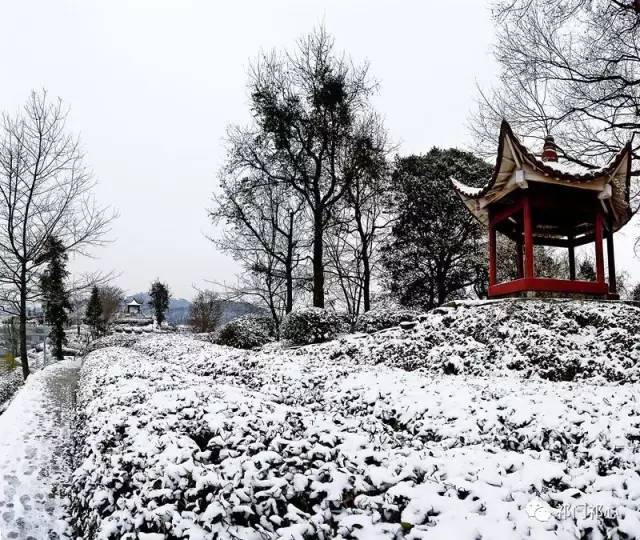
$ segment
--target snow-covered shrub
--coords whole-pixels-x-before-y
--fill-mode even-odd
[[[419,316],[423,314],[422,312],[394,305],[388,306],[380,306],[360,315],[358,318],[355,328],[357,332],[371,333],[392,327],[397,326],[402,322],[417,320]]]
[[[136,335],[129,335],[122,333],[124,334],[112,334],[98,338],[90,342],[85,349],[85,354],[102,348],[118,346],[125,347],[130,347],[135,343],[138,338]]]
[[[251,349],[255,347],[260,347],[273,340],[275,335],[275,331],[273,320],[268,317],[252,314],[248,314],[233,320],[224,325],[220,330],[216,341],[219,345],[223,345],[243,349]]]
[[[153,325],[153,318],[149,317],[123,317],[114,320],[110,323],[112,327],[124,326],[131,327],[144,327]]]
[[[8,368],[4,371],[0,370],[0,413],[1,413],[9,399],[13,396],[23,383],[23,377],[21,371],[21,367],[18,365],[14,367]]]
[[[345,331],[346,322],[345,317],[337,313],[320,308],[312,307],[306,307],[292,311],[286,316],[283,322],[281,331],[283,339],[297,345],[304,345],[308,344],[319,343],[333,339],[341,332]]]
[[[138,341],[131,352],[118,348],[98,350],[87,357],[81,371],[78,399],[79,425],[74,433],[80,463],[65,491],[77,537],[92,540],[174,539],[178,538],[232,540],[330,539],[495,539],[639,538],[640,530],[639,480],[636,472],[640,466],[640,427],[636,384],[553,383],[536,378],[525,380],[512,373],[475,377],[405,371],[364,361],[374,335],[343,338],[363,353],[362,362],[332,355],[340,341],[292,350],[241,351],[197,341],[187,336],[149,336]],[[388,343],[398,338],[406,347],[410,333],[397,329],[385,336]],[[532,503],[548,511],[543,522],[529,510]],[[449,357],[453,370],[466,369],[463,358]]]
[[[418,369],[434,373],[481,375],[509,375],[509,370],[524,378],[539,377],[554,381],[567,381],[599,378],[606,381],[640,382],[640,308],[620,302],[506,299],[492,302],[459,302],[452,306],[439,308],[420,316],[417,321],[376,333],[346,337],[332,344],[332,355],[346,357],[365,363],[381,363],[410,371]]]

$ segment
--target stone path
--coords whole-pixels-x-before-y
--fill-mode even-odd
[[[62,485],[66,480],[70,471],[69,453],[73,415],[78,381],[80,361],[66,360],[47,367],[30,376],[25,385],[17,394],[4,413],[0,417],[0,540],[15,539],[36,540],[66,538],[68,528],[64,518],[61,501],[54,492],[54,487]]]

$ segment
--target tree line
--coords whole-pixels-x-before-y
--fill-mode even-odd
[[[469,216],[451,196],[448,176],[453,174],[472,183],[481,182],[491,169],[480,159],[459,150],[432,150],[428,155],[392,159],[393,149],[382,119],[371,103],[378,86],[371,76],[368,64],[357,64],[336,50],[334,39],[322,27],[301,39],[294,50],[261,54],[251,65],[248,85],[252,122],[247,126],[232,125],[228,129],[226,161],[220,172],[220,189],[215,195],[210,214],[213,224],[222,225],[225,231],[213,241],[240,262],[243,268],[237,284],[228,288],[232,294],[260,301],[267,307],[277,325],[297,302],[344,309],[353,319],[371,308],[379,283],[387,283],[391,292],[399,288],[415,290],[406,294],[417,301],[421,289],[429,292],[419,302],[430,307],[479,280],[481,235]],[[452,244],[451,233],[461,233]],[[432,257],[426,265],[423,256]]]
[[[30,372],[27,350],[28,307],[46,295],[50,300],[46,307],[47,317],[53,317],[56,310],[66,312],[68,305],[53,282],[59,277],[67,278],[60,264],[68,253],[84,253],[92,247],[102,245],[115,214],[112,210],[97,203],[92,194],[95,182],[85,163],[79,140],[68,131],[66,123],[68,112],[60,100],[50,100],[45,91],[32,93],[22,109],[15,115],[3,113],[0,123],[0,304],[5,312],[18,318],[19,349],[23,374],[26,379]],[[101,277],[87,276],[71,287],[78,291]],[[60,337],[57,333],[53,338],[54,346],[59,349]]]
[[[334,38],[322,26],[298,41],[294,49],[261,53],[250,65],[248,81],[250,124],[228,126],[225,162],[219,173],[219,187],[209,211],[212,222],[224,231],[212,239],[219,249],[231,254],[243,267],[236,284],[225,284],[227,294],[256,301],[266,306],[277,326],[296,304],[345,310],[352,319],[372,308],[373,301],[391,299],[407,306],[429,309],[455,298],[485,295],[488,283],[486,233],[461,203],[449,185],[452,177],[472,186],[483,185],[492,172],[481,143],[476,154],[456,149],[434,148],[422,155],[396,156],[382,119],[371,103],[378,87],[366,63],[358,64],[336,49]],[[500,53],[498,58],[505,71],[503,82],[507,86],[507,73],[531,87],[543,80],[526,68],[529,57],[542,63],[543,51],[532,47],[532,20],[555,1],[501,3],[497,19],[503,48],[512,54]],[[500,118],[505,115],[528,133],[549,127],[553,119],[544,122],[516,99],[528,99],[529,93],[521,94],[509,87],[509,95],[498,93],[481,103],[473,125],[477,137],[493,152]],[[537,272],[548,277],[566,277],[566,262],[550,248],[536,247]],[[574,137],[570,148],[585,157],[616,151],[615,137],[610,137],[592,152]],[[515,249],[503,240],[500,272],[507,277],[515,273]],[[569,126],[575,135],[586,116],[573,107]],[[587,257],[582,262],[585,273],[592,263]],[[628,10],[613,10],[622,17]],[[600,13],[591,23],[603,20]],[[516,12],[525,18],[516,22]],[[566,62],[581,62],[580,56]],[[594,94],[601,87],[594,83]],[[600,64],[588,68],[595,72]],[[549,65],[545,77],[551,77]]]

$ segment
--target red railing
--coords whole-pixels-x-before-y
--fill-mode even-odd
[[[503,296],[526,291],[569,293],[589,295],[606,295],[609,291],[607,283],[603,282],[599,282],[576,280],[569,280],[545,278],[522,278],[511,281],[499,283],[490,286],[488,290],[488,297],[494,297]]]

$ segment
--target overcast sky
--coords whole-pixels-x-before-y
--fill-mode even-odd
[[[95,252],[96,260],[74,260],[74,270],[111,269],[121,273],[118,284],[131,293],[146,290],[155,276],[167,282],[175,295],[191,298],[194,286],[203,286],[207,280],[232,280],[237,267],[232,260],[217,252],[204,235],[211,232],[206,213],[223,157],[223,140],[227,124],[246,122],[248,103],[246,88],[248,63],[262,49],[291,47],[297,38],[322,22],[335,37],[338,49],[347,51],[355,61],[368,60],[381,87],[375,103],[401,153],[424,152],[434,145],[463,147],[470,142],[467,121],[477,95],[476,84],[492,85],[496,70],[491,51],[494,31],[487,2],[464,0],[454,2],[345,0],[323,1],[136,1],[0,0],[2,54],[1,58],[0,109],[13,112],[24,102],[31,89],[46,88],[52,96],[60,96],[71,108],[71,128],[80,134],[88,162],[99,182],[96,194],[100,202],[114,206],[120,215],[111,232],[112,244]],[[631,236],[639,231],[631,224],[616,243],[620,266],[638,275],[640,266],[631,253]]]

